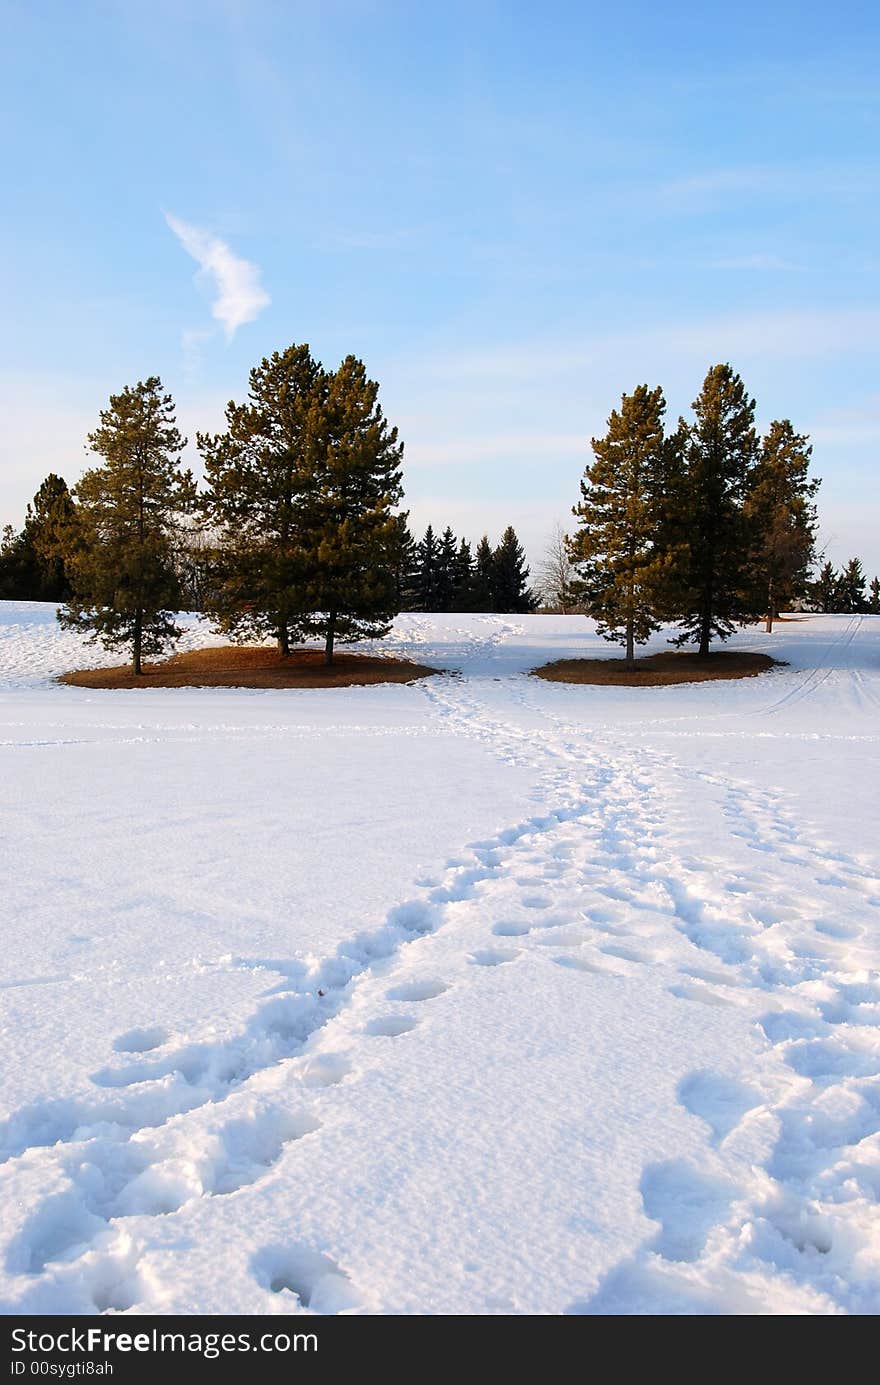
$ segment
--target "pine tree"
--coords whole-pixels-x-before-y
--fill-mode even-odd
[[[215,569],[205,607],[222,630],[236,640],[275,638],[280,658],[289,656],[292,638],[302,634],[306,610],[306,556],[299,528],[306,497],[317,489],[317,473],[326,467],[329,379],[306,345],[294,345],[265,359],[250,371],[248,401],[238,406],[231,400],[226,409],[226,431],[216,435],[198,434],[198,446],[204,457],[206,489],[202,502],[203,515],[216,538]]]
[[[874,614],[880,614],[880,577],[875,575],[870,584],[869,592],[868,609],[869,613]]]
[[[74,519],[74,503],[64,479],[51,473],[43,482],[27,509],[23,530],[17,534],[11,525],[6,527],[0,547],[0,599],[64,602],[71,592],[64,564],[63,547]]]
[[[76,488],[76,521],[66,534],[63,556],[72,591],[67,606],[57,613],[62,626],[87,632],[107,649],[130,646],[133,674],[141,675],[143,655],[161,652],[181,635],[173,616],[178,608],[179,588],[174,565],[174,541],[181,517],[191,509],[195,497],[192,475],[180,468],[180,455],[186,444],[176,426],[173,401],[156,376],[111,396],[109,408],[100,414],[100,425],[88,438],[90,449],[104,461],[84,473]]]
[[[473,611],[473,560],[470,543],[463,538],[459,545],[455,563],[455,581],[451,606],[452,611]]]
[[[440,609],[437,601],[438,587],[438,576],[439,544],[433,528],[429,523],[422,539],[416,547],[415,590],[417,598],[416,609],[422,611],[436,611]]]
[[[863,613],[866,606],[866,578],[859,558],[853,558],[844,565],[838,580],[837,609],[845,613]]]
[[[725,640],[734,630],[734,621],[754,619],[754,592],[749,587],[749,525],[744,513],[744,503],[759,447],[754,425],[755,401],[748,396],[740,377],[727,363],[711,367],[693,407],[696,417],[686,436],[682,498],[687,545],[676,575],[676,590],[673,598],[682,631],[675,644],[697,643],[700,657],[708,656],[712,636]]]
[[[660,623],[657,613],[659,584],[663,569],[662,536],[667,507],[667,477],[671,450],[664,433],[665,400],[660,386],[652,390],[641,384],[629,395],[623,394],[620,409],[611,411],[606,436],[591,443],[595,459],[587,468],[581,484],[582,500],[574,510],[580,524],[568,547],[578,573],[578,590],[587,612],[597,621],[598,632],[607,639],[624,645],[627,666],[634,667],[635,645],[645,642]]]
[[[31,600],[38,580],[36,565],[36,555],[26,546],[23,533],[18,533],[10,523],[4,527],[0,544],[0,600]]]
[[[410,611],[416,609],[417,561],[417,545],[408,526],[408,514],[404,513],[396,515],[395,522],[398,530],[397,557],[394,573],[396,600],[399,609]]]
[[[533,592],[527,585],[529,569],[525,562],[525,553],[512,526],[508,525],[493,555],[492,573],[493,610],[504,613],[524,613],[536,610],[537,602]]]
[[[773,421],[762,444],[759,458],[749,478],[744,510],[753,534],[753,578],[756,585],[755,602],[766,602],[766,629],[769,634],[780,609],[804,592],[814,556],[816,524],[816,507],[813,501],[821,481],[808,477],[812,449],[806,437],[795,433],[789,420]]]
[[[436,610],[447,613],[452,610],[458,582],[458,545],[456,537],[448,525],[441,536],[438,553],[436,575]]]
[[[350,354],[329,378],[326,399],[326,447],[317,454],[298,512],[299,540],[303,550],[305,579],[302,587],[305,614],[301,622],[306,634],[324,639],[326,664],[332,664],[335,644],[380,637],[386,633],[399,609],[394,575],[400,561],[401,535],[398,516],[393,512],[402,497],[401,465],[403,450],[396,427],[389,427],[378,401],[378,384],[368,378],[363,363]]]
[[[827,560],[820,569],[817,580],[811,585],[811,594],[814,601],[822,613],[829,613],[836,610],[839,591],[839,575],[831,562]]]
[[[26,544],[33,550],[38,576],[38,600],[63,601],[70,595],[70,584],[65,570],[64,551],[75,522],[75,506],[65,480],[51,472],[43,482],[27,509],[23,534]]]
[[[476,548],[471,583],[472,609],[477,612],[490,613],[496,609],[494,604],[495,584],[495,556],[488,536],[484,534]]]

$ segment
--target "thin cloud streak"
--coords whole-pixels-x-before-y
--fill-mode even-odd
[[[213,281],[215,295],[211,309],[213,317],[223,325],[226,340],[231,341],[239,327],[254,320],[272,300],[261,284],[259,267],[236,255],[226,243],[209,231],[193,226],[166,212],[165,220],[186,251],[199,265],[200,274]]]

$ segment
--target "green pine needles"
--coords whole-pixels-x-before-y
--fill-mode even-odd
[[[640,385],[629,395],[623,394],[620,409],[611,412],[605,437],[591,440],[595,461],[587,468],[581,484],[582,502],[573,510],[580,522],[576,534],[569,541],[570,553],[578,575],[574,588],[588,614],[596,618],[599,634],[625,647],[627,664],[633,666],[635,645],[645,642],[659,626],[659,592],[665,568],[664,538],[668,513],[669,477],[677,468],[676,439],[666,439],[663,423],[666,404],[661,389]]]
[[[206,487],[201,509],[216,541],[215,578],[206,597],[206,610],[233,639],[275,637],[281,656],[288,655],[293,638],[318,637],[324,641],[326,663],[331,664],[335,645],[385,635],[398,609],[398,574],[405,534],[395,509],[402,497],[402,445],[378,403],[378,385],[368,378],[363,363],[350,355],[331,373],[312,359],[308,346],[299,345],[273,355],[251,371],[248,402],[227,407],[227,430],[215,436],[199,435],[198,443],[204,459]]]
[[[661,389],[640,385],[610,414],[606,436],[591,441],[594,457],[581,483],[581,500],[573,512],[580,523],[566,545],[576,573],[574,588],[584,610],[597,621],[600,635],[624,646],[627,665],[633,666],[636,648],[665,622],[677,622],[680,632],[673,643],[694,643],[705,657],[713,639],[726,640],[739,622],[753,621],[765,614],[769,628],[781,605],[806,592],[814,558],[816,519],[814,498],[820,482],[808,476],[811,448],[787,420],[773,422],[763,442],[755,429],[755,404],[729,363],[711,367],[693,407],[693,422],[680,419],[674,433],[664,430],[665,401]]]
[[[61,552],[72,595],[58,616],[62,626],[83,631],[109,649],[128,648],[134,675],[140,675],[144,656],[162,652],[181,635],[174,618],[179,606],[179,586],[175,563],[175,539],[183,518],[192,508],[196,494],[192,476],[179,463],[186,442],[176,427],[173,402],[157,377],[152,377],[111,397],[109,407],[100,414],[100,425],[89,437],[89,446],[103,461],[85,473],[76,487],[75,521],[66,525]]]

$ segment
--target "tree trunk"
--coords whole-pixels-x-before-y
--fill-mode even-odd
[[[708,657],[710,650],[711,626],[711,604],[706,600],[701,616],[698,653],[699,657]]]
[[[335,635],[336,612],[332,611],[329,615],[325,651],[325,657],[324,661],[326,666],[330,666],[333,662]]]
[[[634,623],[632,619],[627,621],[626,635],[626,665],[628,669],[634,669],[635,665],[634,646]]]
[[[290,653],[289,632],[287,622],[285,621],[280,623],[277,635],[277,648],[280,659],[289,657]]]
[[[133,644],[132,671],[134,676],[142,676],[142,613],[138,611],[135,617]]]
[[[775,616],[774,585],[772,579],[769,581],[766,626],[766,633],[772,633],[774,617]]]

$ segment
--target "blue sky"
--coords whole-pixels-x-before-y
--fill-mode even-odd
[[[555,519],[566,522],[593,435],[621,394],[642,381],[664,385],[672,418],[688,410],[710,363],[730,359],[758,401],[759,422],[785,416],[813,437],[823,539],[836,562],[855,552],[880,572],[880,195],[880,20],[876,4],[492,3],[241,2],[1,0],[0,93],[3,166],[0,265],[5,329],[0,340],[0,522],[20,523],[25,503],[49,469],[74,482],[85,464],[84,439],[111,391],[156,372],[174,394],[185,431],[220,427],[225,400],[244,396],[248,368],[273,349],[305,340],[328,366],[350,351],[363,357],[406,444],[405,485],[414,528],[432,520],[474,537],[513,521],[536,561]]]

